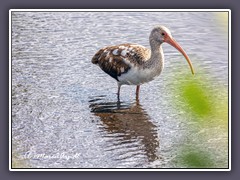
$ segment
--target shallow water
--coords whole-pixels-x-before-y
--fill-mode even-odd
[[[173,36],[183,47],[191,59],[196,71],[196,75],[205,75],[209,81],[211,88],[220,86],[227,91],[228,85],[228,43],[224,31],[220,28],[225,25],[216,19],[216,13],[206,12],[13,12],[12,17],[12,144],[15,161],[21,161],[19,167],[48,168],[129,168],[154,167],[161,168],[176,168],[187,167],[183,164],[179,165],[176,158],[179,154],[179,148],[187,142],[189,138],[194,138],[203,148],[208,147],[211,152],[215,149],[214,153],[215,167],[227,167],[227,134],[218,134],[220,125],[215,127],[214,135],[206,139],[210,141],[199,140],[199,131],[194,129],[194,123],[184,110],[180,109],[172,103],[175,98],[173,93],[176,87],[174,80],[187,72],[191,77],[191,72],[184,58],[173,48],[168,45],[163,45],[165,56],[165,68],[162,74],[152,82],[142,85],[140,91],[140,101],[135,100],[135,86],[122,86],[120,101],[116,97],[117,86],[115,80],[91,63],[91,59],[97,50],[105,46],[126,43],[136,43],[149,47],[148,38],[150,31],[155,25],[160,24],[167,26],[171,31]],[[224,148],[218,149],[220,142],[225,143]],[[227,97],[226,91],[222,91],[221,97]]]

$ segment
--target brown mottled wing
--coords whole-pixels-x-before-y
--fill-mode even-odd
[[[136,65],[134,66],[139,66],[139,65],[141,66],[145,61],[149,60],[151,55],[151,51],[145,47],[140,45],[134,44],[127,44],[128,46],[128,50],[129,50],[127,54],[127,58],[126,60],[130,62],[130,63]]]
[[[121,56],[116,56],[112,54],[113,49],[112,47],[108,47],[106,48],[100,49],[94,56],[92,59],[92,63],[94,64],[98,64],[101,69],[112,77],[116,79],[118,82],[118,76],[121,76],[121,74],[126,73],[130,68],[130,66],[125,63],[122,59]]]
[[[98,64],[101,69],[112,77],[118,80],[118,76],[121,76],[121,74],[125,73],[133,66],[135,66],[142,65],[144,61],[146,61],[150,56],[150,51],[146,48],[145,47],[133,44],[121,44],[121,45],[106,47],[101,49],[93,56],[92,61],[93,64]]]

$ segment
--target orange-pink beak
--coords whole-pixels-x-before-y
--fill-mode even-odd
[[[190,67],[192,74],[194,74],[194,70],[191,62],[190,59],[183,49],[174,39],[169,36],[170,35],[165,34],[165,36],[164,41],[168,43],[174,47],[184,56],[188,63]]]

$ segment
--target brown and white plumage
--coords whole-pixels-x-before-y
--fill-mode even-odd
[[[92,63],[97,64],[98,64],[101,69],[108,74],[114,78],[118,81],[119,81],[118,77],[125,73],[127,73],[129,69],[130,70],[132,66],[139,66],[143,65],[143,63],[149,59],[151,52],[150,50],[142,46],[134,44],[120,44],[120,45],[106,47],[99,50],[92,59]]]
[[[137,85],[136,94],[138,99],[139,92],[139,88],[141,84],[148,82],[152,80],[161,73],[164,65],[164,57],[162,47],[162,42],[167,42],[179,50],[184,56],[188,62],[193,73],[193,69],[190,60],[182,48],[177,43],[172,37],[170,31],[166,27],[162,26],[158,26],[153,29],[150,34],[149,39],[151,50],[143,46],[136,44],[122,44],[115,46],[109,46],[101,49],[93,56],[92,61],[93,64],[97,64],[101,69],[112,77],[117,80],[118,86],[118,97],[119,97],[121,85],[125,84],[130,85]]]

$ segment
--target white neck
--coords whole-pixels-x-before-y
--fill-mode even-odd
[[[145,68],[152,69],[156,74],[160,74],[163,68],[164,64],[164,56],[162,47],[162,43],[157,42],[152,39],[150,39],[151,53],[150,59],[146,61],[143,67]]]

